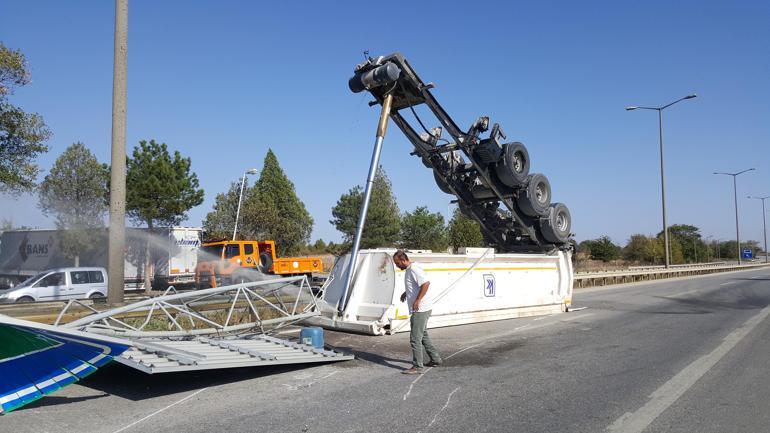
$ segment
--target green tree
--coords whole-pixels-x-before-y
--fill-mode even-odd
[[[0,191],[15,193],[32,190],[35,186],[35,182],[39,169],[34,161],[39,154],[47,152],[48,147],[43,144],[51,135],[50,131],[39,114],[35,113],[27,113],[8,101],[8,96],[12,94],[15,87],[24,86],[30,82],[30,76],[25,57],[20,50],[11,50],[0,41]]]
[[[642,234],[633,234],[630,238],[627,244],[623,249],[623,258],[630,261],[639,262],[646,262],[651,263],[650,256],[649,258],[650,244],[656,241]]]
[[[591,247],[595,241],[596,240],[584,240],[579,243],[577,247],[577,252],[582,253],[589,255],[590,255],[591,251]]]
[[[602,236],[597,239],[589,241],[587,245],[589,247],[591,258],[595,260],[599,260],[606,262],[617,259],[620,255],[621,248],[612,242],[608,236]]]
[[[738,256],[737,257],[736,240],[729,240],[731,241],[719,242],[719,255],[723,261],[725,259],[730,259],[737,260]],[[741,241],[741,251],[745,249],[751,249],[755,257],[761,249],[759,246],[759,242],[752,240],[746,241]]]
[[[59,156],[48,174],[40,185],[38,206],[44,214],[55,217],[56,225],[59,230],[59,241],[64,255],[74,260],[74,266],[80,266],[80,255],[94,246],[104,235],[100,229],[104,226],[104,217],[107,210],[107,185],[109,174],[108,168],[99,162],[89,149],[81,143],[74,143]]]
[[[646,261],[652,264],[664,264],[665,262],[664,244],[663,239],[659,238],[650,238],[650,241],[647,247],[646,252]]]
[[[233,232],[239,198],[241,187],[240,182],[232,182],[227,192],[216,194],[215,201],[212,211],[207,214],[203,222],[203,227],[206,233],[207,238],[212,239],[230,239]],[[243,221],[242,215],[239,222],[239,229],[237,234],[239,239],[252,239],[249,232],[250,225]],[[244,188],[244,196],[250,190],[247,183]]]
[[[674,237],[670,237],[669,241],[670,255],[670,260],[671,264],[685,264],[684,249],[679,239]]]
[[[682,259],[680,263],[687,263],[699,262],[705,260],[706,254],[706,246],[702,239],[699,228],[693,225],[681,224],[676,224],[669,227],[669,238],[670,242],[675,239],[681,247]],[[663,237],[662,230],[657,237]]]
[[[314,253],[323,253],[325,252],[327,248],[327,244],[322,240],[324,239],[319,239],[311,245],[311,251]]]
[[[401,225],[399,208],[392,192],[392,187],[387,175],[380,165],[375,175],[370,202],[361,241],[361,248],[391,247],[397,244]],[[341,250],[347,250],[351,248],[363,199],[363,190],[360,186],[356,186],[341,196],[332,209],[333,219],[329,221],[343,234],[343,239],[346,245]]]
[[[400,243],[403,248],[414,249],[428,249],[436,251],[443,251],[447,249],[448,245],[447,229],[444,222],[444,217],[439,213],[431,213],[425,205],[417,208],[412,212],[405,212],[401,219],[401,238]]]
[[[147,244],[145,258],[145,287],[148,292],[151,288],[150,274],[151,254],[151,236],[155,226],[172,226],[178,224],[186,218],[186,212],[203,202],[204,192],[199,186],[198,176],[190,171],[191,163],[190,158],[184,158],[177,150],[171,157],[165,143],[157,143],[153,140],[147,141],[143,140],[134,148],[132,157],[127,159],[126,192],[127,215],[137,224],[146,224],[150,233]]]
[[[314,221],[303,203],[296,194],[295,188],[280,166],[277,157],[270,148],[265,157],[260,177],[254,187],[249,190],[248,194],[244,193],[244,202],[241,209],[241,220],[238,227],[244,227],[244,236],[255,237],[259,239],[274,239],[279,254],[284,256],[297,254],[308,242],[313,228]]]
[[[466,247],[483,247],[485,244],[481,230],[477,221],[465,215],[457,208],[456,208],[448,224],[447,233],[448,231],[448,242],[456,253],[459,248]]]

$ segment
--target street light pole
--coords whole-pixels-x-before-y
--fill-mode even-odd
[[[733,177],[734,191],[735,218],[736,228],[736,234],[738,262],[739,267],[742,263],[739,230],[738,205],[737,202],[737,182],[736,180],[737,176],[746,172],[755,170],[755,168],[750,168],[736,173],[716,172],[712,174],[719,175],[728,175]]]
[[[665,260],[665,267],[669,269],[670,263],[670,254],[666,207],[665,190],[664,159],[663,126],[662,114],[663,110],[681,101],[697,97],[697,94],[691,94],[660,107],[629,106],[625,108],[628,111],[632,111],[637,109],[656,110],[659,115],[659,137],[660,159],[661,194],[662,206],[662,218],[664,238]]]
[[[762,201],[762,206],[763,228],[764,242],[765,262],[768,263],[767,235],[766,230],[766,219],[765,200],[770,198],[770,196],[760,197],[750,196],[747,198],[753,199],[757,199]]]
[[[232,240],[234,241],[236,240],[237,228],[242,200],[245,184],[246,176],[249,174],[257,174],[259,170],[255,169],[251,169],[244,172],[242,179],[237,209],[234,227],[233,237]]]

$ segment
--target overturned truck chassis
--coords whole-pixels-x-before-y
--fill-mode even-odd
[[[425,166],[432,169],[439,188],[446,193],[455,195],[460,211],[479,222],[485,239],[503,252],[544,252],[570,248],[570,215],[566,206],[560,203],[551,203],[550,183],[542,174],[529,174],[529,154],[521,143],[513,142],[501,143],[507,137],[498,123],[493,124],[487,139],[480,136],[490,128],[490,119],[485,116],[479,117],[467,131],[462,131],[437,101],[430,91],[434,84],[424,84],[401,53],[386,56],[370,59],[357,66],[349,84],[353,92],[369,91],[376,99],[369,105],[382,104],[383,109],[414,145],[413,155],[419,156]],[[428,130],[413,108],[424,103],[439,121],[441,126]],[[409,108],[424,132],[419,134],[402,115],[400,110]],[[445,129],[453,141],[441,137]]]

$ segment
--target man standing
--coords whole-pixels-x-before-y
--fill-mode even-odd
[[[410,261],[406,253],[402,250],[398,250],[393,256],[394,263],[400,269],[405,271],[405,291],[401,296],[401,302],[406,301],[409,308],[411,329],[410,334],[410,341],[413,357],[411,368],[403,371],[404,374],[421,374],[423,370],[423,347],[431,360],[426,365],[430,367],[436,367],[442,364],[441,357],[429,338],[427,330],[427,323],[432,311],[433,305],[432,293],[428,295],[430,283],[424,270],[417,264]]]

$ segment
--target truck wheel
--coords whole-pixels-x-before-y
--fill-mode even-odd
[[[266,252],[264,252],[259,255],[260,262],[259,271],[266,275],[273,264],[273,260],[271,255]]]
[[[566,205],[559,203],[553,203],[549,209],[549,213],[547,217],[540,218],[540,227],[542,235],[547,241],[560,244],[568,242],[571,228],[571,215]]]
[[[526,214],[534,217],[548,215],[549,207],[551,203],[551,190],[550,183],[544,174],[537,173],[528,176],[528,183],[525,189],[521,190],[517,198],[517,203],[520,209]]]
[[[17,303],[30,303],[34,302],[34,298],[28,296],[24,296],[19,298],[14,302]]]
[[[503,159],[495,165],[495,171],[499,180],[504,184],[513,188],[520,187],[526,182],[530,167],[530,159],[526,148],[522,143],[516,142],[511,143],[505,143],[503,146]]]
[[[441,191],[447,194],[453,194],[448,184],[442,179],[441,178],[438,173],[434,170],[433,172],[435,181],[437,185]]]

